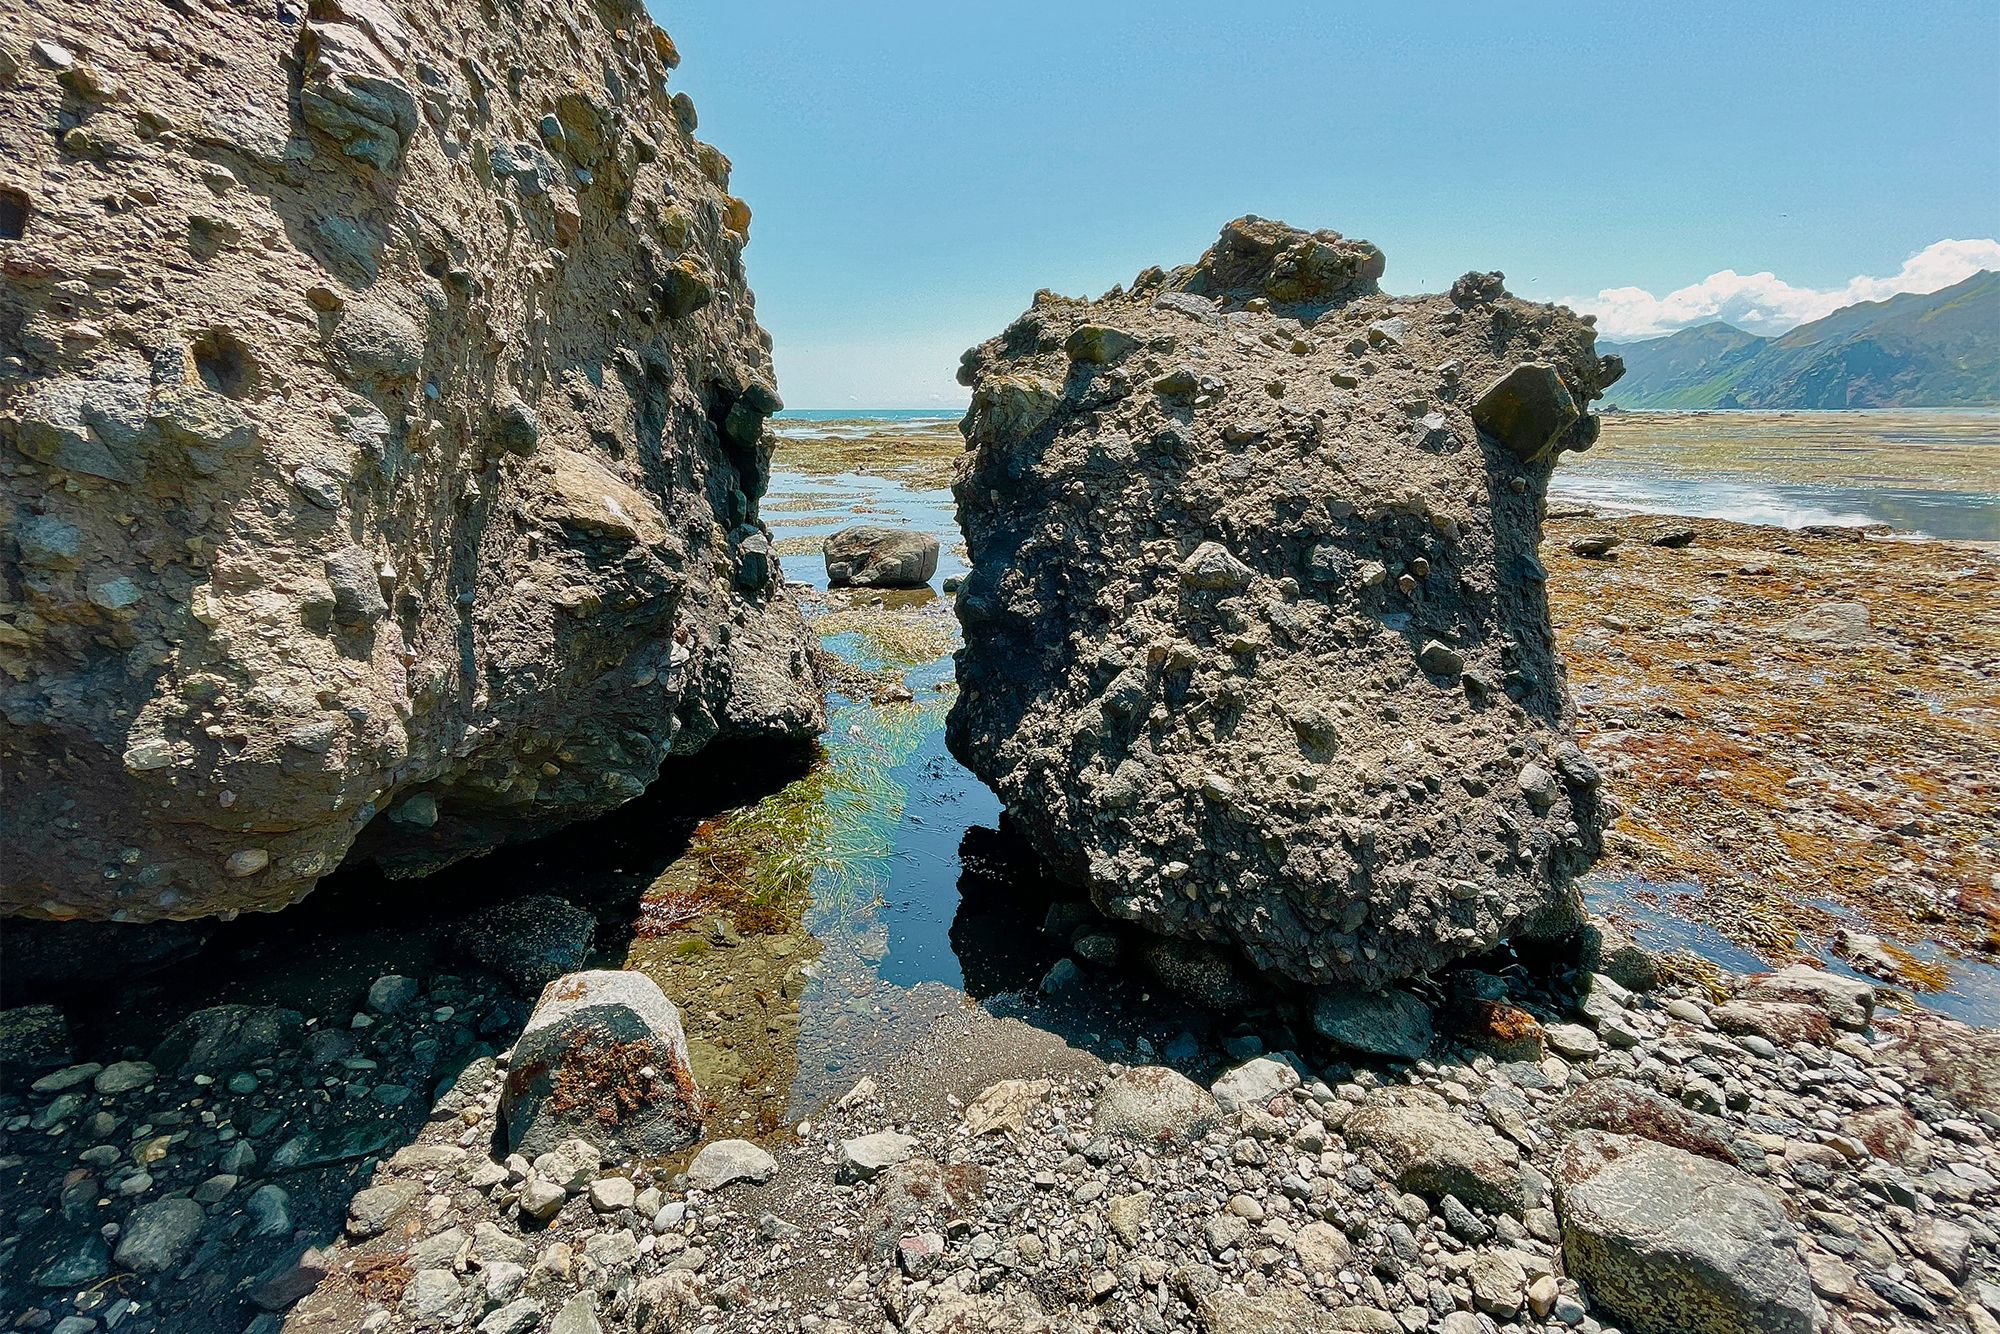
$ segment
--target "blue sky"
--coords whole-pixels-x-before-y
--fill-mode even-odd
[[[960,350],[998,332],[1042,286],[1092,296],[1148,266],[1193,261],[1227,219],[1248,212],[1368,238],[1387,251],[1389,291],[1437,291],[1467,269],[1503,269],[1517,294],[1603,305],[1607,322],[1645,333],[1718,313],[1767,328],[1797,322],[1863,278],[1937,282],[1993,253],[1977,242],[2000,233],[2000,5],[1981,3],[1481,4],[812,4],[773,0],[656,0],[651,7],[684,57],[671,85],[695,98],[700,133],[735,162],[732,187],[755,212],[747,263],[788,405],[807,409],[962,404],[952,376]],[[1946,238],[1973,244],[1948,253],[1927,248]]]

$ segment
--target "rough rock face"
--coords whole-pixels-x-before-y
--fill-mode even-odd
[[[1149,271],[1094,303],[1045,294],[1002,335],[966,353],[960,379],[974,390],[956,499],[974,567],[957,600],[966,639],[948,737],[954,753],[997,791],[1044,857],[1107,912],[1158,932],[1236,943],[1254,964],[1306,982],[1378,984],[1481,951],[1512,935],[1566,932],[1580,921],[1572,879],[1598,852],[1598,776],[1576,747],[1536,558],[1545,488],[1558,453],[1590,445],[1598,423],[1582,410],[1620,370],[1594,353],[1592,328],[1565,311],[1508,297],[1497,274],[1467,274],[1448,295],[1390,299],[1376,289],[1384,258],[1373,245],[1245,217],[1193,266]]]
[[[676,51],[637,3],[541,0],[499,9],[411,0],[315,0],[309,11],[50,2],[0,18],[0,777],[1,911],[135,921],[282,906],[299,898],[353,846],[409,872],[616,806],[644,789],[667,754],[689,754],[720,734],[810,734],[823,713],[803,631],[756,515],[769,464],[764,418],[781,406],[741,265],[750,212],[728,193],[729,161],[693,137],[694,107],[666,87]]]

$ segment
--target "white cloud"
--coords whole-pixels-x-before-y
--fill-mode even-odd
[[[1859,275],[1838,288],[1820,289],[1792,286],[1769,272],[1743,275],[1727,269],[1659,298],[1637,286],[1602,290],[1593,298],[1569,298],[1563,303],[1580,312],[1597,315],[1599,332],[1613,340],[1645,339],[1716,319],[1757,334],[1776,335],[1857,302],[1882,300],[1900,293],[1930,293],[1952,285],[1984,269],[2000,269],[2000,239],[1940,240],[1906,260],[1898,274],[1884,279]]]

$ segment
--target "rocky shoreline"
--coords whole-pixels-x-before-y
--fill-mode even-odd
[[[11,1324],[19,1329],[425,1331],[904,1330],[1382,1331],[1993,1330],[2000,1301],[2000,1051],[1989,1034],[1919,1010],[1877,1010],[1868,984],[1809,970],[1662,986],[1645,952],[1620,946],[1589,960],[1552,958],[1448,977],[1436,1043],[1418,1060],[1386,1060],[1300,1038],[1275,1016],[1210,1042],[1186,1034],[1161,1066],[1101,995],[1053,994],[945,1015],[911,1050],[763,1144],[716,1138],[694,1153],[634,1161],[568,1138],[533,1159],[508,1155],[494,1133],[511,1058],[479,1037],[520,1012],[476,978],[380,978],[352,1015],[315,1017],[242,1007],[198,1013],[149,1060],[68,1066],[0,1099],[0,1165],[9,1199],[40,1202],[4,1238]]]

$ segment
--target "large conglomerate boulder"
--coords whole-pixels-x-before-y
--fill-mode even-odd
[[[1574,877],[1596,856],[1603,814],[1596,772],[1570,738],[1573,713],[1553,643],[1537,550],[1546,485],[1559,452],[1592,443],[1598,422],[1583,411],[1621,369],[1593,352],[1593,329],[1565,310],[1507,296],[1497,274],[1468,274],[1446,295],[1394,299],[1378,291],[1382,252],[1365,243],[1245,217],[1193,266],[1148,272],[1095,302],[1044,294],[1000,336],[965,354],[960,379],[974,390],[956,496],[973,567],[957,599],[966,640],[947,740],[955,754],[994,789],[1040,853],[1108,913],[1160,933],[1234,944],[1256,965],[1302,982],[1380,984],[1486,950],[1511,935],[1566,933],[1581,922]]]
[[[647,787],[666,756],[691,754],[719,735],[812,735],[824,715],[804,626],[778,575],[758,513],[779,397],[741,262],[750,219],[721,152],[696,140],[693,103],[667,89],[676,49],[635,0],[540,0],[488,9],[460,0],[314,0],[307,10],[52,0],[0,16],[0,784],[0,912],[141,922],[288,905],[354,850],[408,873],[618,806]]]

